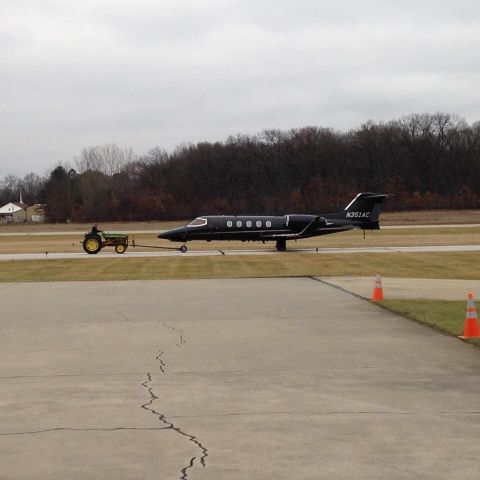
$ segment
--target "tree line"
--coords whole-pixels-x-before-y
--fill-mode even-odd
[[[385,207],[392,210],[455,208],[478,208],[480,196],[480,122],[470,124],[456,115],[438,113],[434,114],[414,114],[387,122],[367,122],[357,129],[341,132],[329,128],[307,127],[285,131],[266,130],[254,136],[240,135],[230,137],[224,142],[190,144],[179,146],[171,154],[160,148],[153,148],[147,155],[139,156],[131,149],[110,145],[86,148],[74,160],[74,167],[59,165],[44,179],[33,173],[21,179],[9,175],[0,184],[0,201],[5,203],[18,197],[18,189],[22,188],[24,201],[28,203],[46,203],[48,219],[54,222],[74,221],[163,220],[191,218],[201,214],[281,214],[291,212],[318,213],[341,208],[359,191],[374,191],[394,194]]]

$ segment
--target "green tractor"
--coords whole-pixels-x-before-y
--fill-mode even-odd
[[[124,254],[128,247],[128,235],[121,233],[109,233],[99,230],[95,224],[90,231],[84,235],[84,239],[82,243],[84,251],[89,254],[97,254],[103,247],[110,246],[114,246],[116,254]]]

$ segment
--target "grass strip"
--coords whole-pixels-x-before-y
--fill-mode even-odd
[[[384,301],[379,305],[388,310],[396,313],[409,319],[428,326],[447,334],[454,336],[462,335],[464,330],[466,301],[455,301],[439,300],[417,299],[413,300],[405,299],[390,299]],[[469,339],[468,342],[480,347],[480,339]]]
[[[133,258],[124,257],[57,260],[52,259],[38,260],[4,261],[0,263],[0,282],[57,281],[100,280],[106,281],[119,280],[186,279],[203,278],[237,278],[311,276],[372,276],[379,272],[385,276],[412,278],[423,278],[480,279],[480,270],[473,268],[478,260],[478,252],[433,252],[431,253],[368,253],[331,255],[290,253],[275,255],[222,256],[194,257],[183,256],[179,257]]]

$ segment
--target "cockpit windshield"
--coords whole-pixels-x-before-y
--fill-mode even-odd
[[[207,225],[207,219],[200,217],[198,217],[193,220],[186,226],[190,227],[194,227],[203,226]]]

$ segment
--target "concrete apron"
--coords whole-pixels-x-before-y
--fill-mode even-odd
[[[365,480],[462,480],[478,478],[480,431],[480,350],[405,319],[344,292],[308,278],[161,281],[33,283],[4,284],[1,291],[4,299],[0,317],[0,480],[186,479]]]

